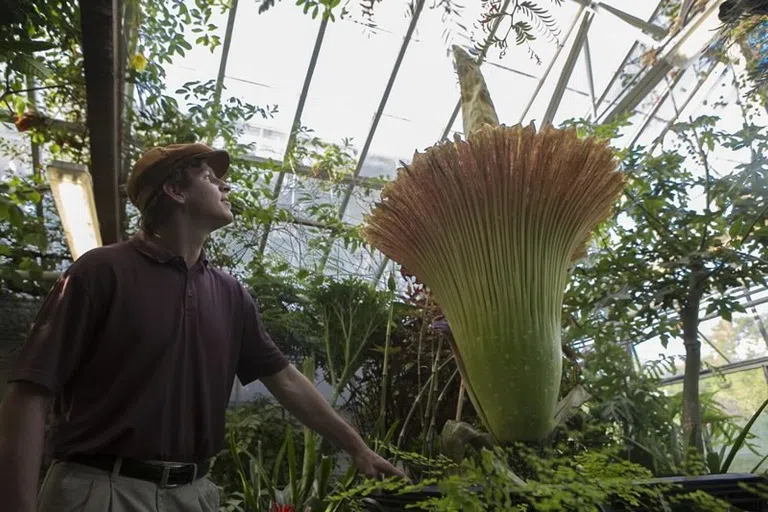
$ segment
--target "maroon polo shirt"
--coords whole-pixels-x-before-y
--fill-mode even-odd
[[[68,268],[47,296],[9,381],[28,381],[46,387],[55,397],[54,409],[56,418],[50,441],[53,458],[63,458],[75,454],[105,454],[137,459],[191,462],[211,457],[224,448],[225,412],[236,373],[244,384],[283,370],[289,363],[265,331],[258,308],[251,296],[233,277],[210,266],[204,254],[196,265],[188,269],[183,259],[160,248],[141,232],[129,241],[89,251]]]

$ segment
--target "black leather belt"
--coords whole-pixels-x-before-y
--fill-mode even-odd
[[[121,476],[152,482],[162,487],[172,487],[189,484],[200,478],[205,477],[210,469],[210,459],[196,463],[170,463],[166,462],[160,463],[145,462],[131,459],[121,459],[115,456],[105,455],[88,455],[83,454],[67,456],[64,461],[91,467],[109,472],[113,472],[119,460],[120,465],[117,474]]]

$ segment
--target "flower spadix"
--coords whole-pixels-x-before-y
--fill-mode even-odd
[[[560,327],[563,296],[570,264],[582,252],[594,228],[609,215],[624,183],[616,168],[611,149],[593,139],[579,139],[575,131],[548,127],[538,132],[532,127],[484,126],[464,140],[442,143],[414,156],[412,164],[400,170],[396,179],[385,187],[380,200],[367,219],[364,234],[369,242],[428,285],[445,314],[453,334],[455,356],[469,395],[483,422],[499,442],[541,439],[552,430],[562,371]]]

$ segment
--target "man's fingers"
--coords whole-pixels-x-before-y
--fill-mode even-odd
[[[395,476],[403,478],[407,478],[404,472],[400,470],[392,464],[386,460],[382,459],[382,463],[381,472],[386,474],[390,476]]]

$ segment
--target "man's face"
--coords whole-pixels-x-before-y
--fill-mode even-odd
[[[231,206],[226,197],[230,188],[224,181],[216,177],[215,173],[207,163],[203,162],[189,170],[191,180],[184,193],[184,211],[192,219],[213,231],[229,224],[233,221],[233,215],[231,211]]]

